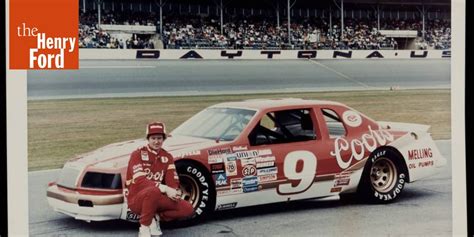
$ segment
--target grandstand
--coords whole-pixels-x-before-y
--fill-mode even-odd
[[[314,1],[292,0],[266,0],[262,1],[234,0],[132,0],[125,1],[108,0],[80,0],[80,48],[145,48],[188,49],[192,48],[209,49],[450,49],[451,41],[450,0],[332,0]]]

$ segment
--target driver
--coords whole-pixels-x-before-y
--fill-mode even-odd
[[[160,219],[167,221],[185,218],[193,214],[194,210],[191,204],[181,198],[182,191],[179,188],[179,180],[172,155],[162,148],[163,143],[166,138],[165,124],[158,122],[154,122],[147,125],[146,134],[148,144],[139,148],[132,153],[128,164],[126,185],[128,189],[127,201],[130,209],[135,213],[140,215],[140,221],[139,236],[161,235],[162,233],[159,224]]]

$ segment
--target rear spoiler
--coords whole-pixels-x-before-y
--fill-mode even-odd
[[[378,125],[379,124],[381,128],[387,129],[391,129],[395,130],[413,132],[428,132],[428,131],[431,126],[429,125],[420,124],[410,123],[390,122],[384,121],[378,121]]]

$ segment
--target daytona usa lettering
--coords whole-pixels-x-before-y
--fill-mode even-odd
[[[368,126],[369,132],[362,135],[360,139],[352,139],[349,143],[345,138],[341,137],[336,138],[334,142],[334,151],[330,151],[330,155],[335,157],[338,165],[340,168],[344,169],[348,168],[353,160],[357,160],[358,161],[364,158],[366,150],[370,152],[374,151],[378,146],[386,145],[388,143],[394,140],[393,135],[389,132],[385,130],[372,130],[371,126]],[[348,159],[343,157],[340,153],[351,150],[351,155]]]

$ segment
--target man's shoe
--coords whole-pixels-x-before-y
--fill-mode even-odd
[[[150,229],[151,235],[156,236],[161,236],[162,234],[162,233],[159,222],[159,216],[158,214],[154,216],[156,217],[152,219],[152,224],[151,222]]]
[[[151,234],[150,227],[148,226],[141,225],[139,229],[139,235],[137,236],[142,237],[151,237]]]

